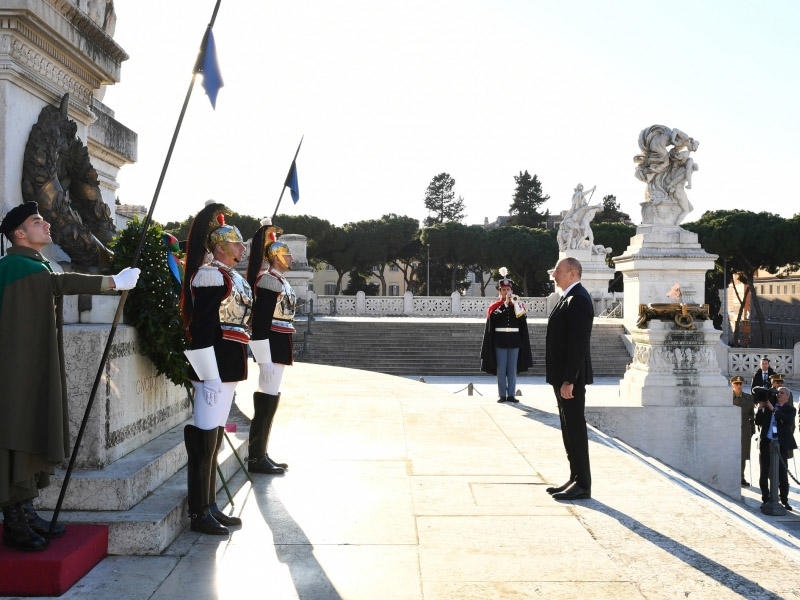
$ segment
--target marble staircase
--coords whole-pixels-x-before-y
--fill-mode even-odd
[[[297,324],[298,331],[295,335],[295,354],[298,360],[311,363],[360,369],[404,376],[415,375],[480,375],[480,351],[484,328],[483,319],[383,319],[379,320],[329,319],[312,320],[310,336],[307,334],[308,322]],[[620,320],[596,319],[592,337],[592,356],[594,373],[599,376],[623,376],[631,357],[623,341],[624,329]],[[528,326],[534,365],[525,375],[543,376],[545,372],[545,346],[546,324],[544,320],[529,321]]]
[[[109,554],[124,555],[156,555],[164,551],[189,523],[186,502],[186,456],[183,438],[183,426],[191,421],[186,421],[100,470],[78,469],[73,471],[58,520],[68,526],[72,523],[104,524],[109,527]],[[235,447],[242,459],[246,459],[248,429],[238,426],[238,431],[226,434],[231,443],[224,442],[219,455],[219,465],[232,496],[246,480],[231,446]],[[45,518],[49,519],[56,504],[65,473],[64,469],[59,469],[51,479],[51,485],[43,490],[37,502],[39,512]],[[229,502],[218,476],[218,506],[224,506]]]

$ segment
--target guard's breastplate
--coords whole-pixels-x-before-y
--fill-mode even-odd
[[[276,304],[270,330],[283,333],[293,333],[295,330],[293,323],[296,309],[296,295],[293,289],[284,276],[274,271],[269,272],[281,281],[282,286],[282,290],[279,294]]]
[[[211,263],[224,271],[231,286],[229,294],[221,301],[219,309],[219,316],[222,333],[224,339],[245,343],[249,342],[250,338],[249,322],[253,299],[252,291],[247,281],[234,269],[216,261]]]

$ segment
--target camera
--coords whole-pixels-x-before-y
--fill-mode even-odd
[[[774,405],[774,401],[777,397],[778,391],[776,388],[768,388],[759,386],[755,387],[751,390],[755,401],[760,402],[771,401]]]

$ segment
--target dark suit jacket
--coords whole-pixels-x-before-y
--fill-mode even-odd
[[[755,373],[752,380],[751,387],[751,392],[753,387],[764,387],[769,388],[771,387],[771,383],[768,378],[764,381],[762,372],[760,367]],[[776,373],[771,366],[768,371],[768,375],[772,375]]]
[[[589,384],[593,382],[593,375],[591,362],[590,341],[594,314],[593,305],[590,295],[579,281],[560,301],[551,312],[548,322],[546,338],[546,381],[552,385],[559,386],[565,381],[575,384]]]

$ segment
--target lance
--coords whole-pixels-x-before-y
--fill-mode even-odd
[[[147,237],[147,233],[160,192],[184,118],[194,85],[196,76],[200,69],[206,49],[209,34],[214,24],[220,5],[222,0],[217,0],[209,23],[204,33],[197,59],[194,66],[190,82],[168,150],[147,215],[142,223],[142,232],[130,267],[135,267],[139,260]],[[57,521],[70,480],[79,449],[105,368],[119,321],[120,321],[129,290],[121,291],[118,305],[111,326],[105,347],[76,438],[55,509],[50,524],[50,531]]]
[[[301,136],[301,139],[299,143],[293,159],[286,177],[280,193],[279,198],[272,216],[273,223],[277,213],[284,193],[286,188],[293,169],[297,170],[296,169],[296,160],[300,150],[303,140],[304,136]]]

